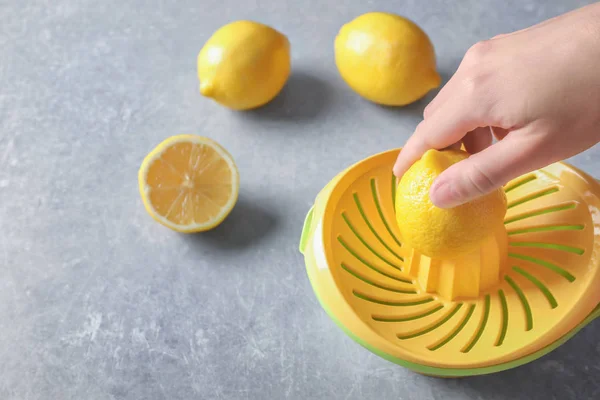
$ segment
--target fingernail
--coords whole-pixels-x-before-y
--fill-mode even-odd
[[[430,198],[433,204],[438,207],[446,209],[455,207],[461,204],[462,200],[457,192],[451,182],[435,180],[430,189]]]

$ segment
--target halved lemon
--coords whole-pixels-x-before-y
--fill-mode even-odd
[[[158,222],[178,232],[189,233],[205,231],[216,227],[228,216],[237,201],[239,190],[239,173],[231,155],[220,145],[211,139],[194,135],[176,135],[165,140],[146,156],[141,165],[138,175],[140,193],[146,210]]]

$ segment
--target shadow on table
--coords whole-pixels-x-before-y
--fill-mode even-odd
[[[495,374],[458,379],[447,379],[431,378],[431,383],[435,385],[440,392],[445,392],[452,398],[478,399],[507,399],[514,400],[525,399],[529,400],[544,399],[577,400],[600,399],[600,381],[596,378],[600,372],[600,324],[598,321],[585,328],[564,344],[549,354],[535,361],[517,368]]]
[[[344,101],[340,93],[333,93],[334,88],[327,82],[311,73],[300,71],[292,71],[290,78],[280,94],[269,103],[262,107],[242,112],[236,112],[234,116],[245,119],[260,121],[268,120],[275,121],[306,122],[315,119],[329,108],[335,96]],[[442,82],[439,88],[431,91],[423,98],[411,104],[402,107],[384,106],[373,103],[365,99],[365,103],[391,114],[400,116],[413,115],[422,118],[423,111],[427,105],[432,100],[451,77],[452,73],[440,71]],[[347,87],[348,93],[343,96],[360,96]]]
[[[235,114],[243,118],[261,120],[269,120],[297,122],[302,122],[314,119],[327,108],[331,97],[331,87],[327,82],[312,74],[301,71],[292,71],[287,83],[279,95],[269,103],[262,107]]]
[[[229,216],[217,227],[212,230],[192,235],[186,235],[185,237],[196,243],[209,246],[213,249],[219,249],[224,251],[237,250],[253,245],[271,233],[277,225],[277,219],[275,215],[265,207],[261,206],[260,199],[248,199],[241,195],[237,203]]]

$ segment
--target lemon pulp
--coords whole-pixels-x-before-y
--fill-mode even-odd
[[[239,176],[237,168],[231,156],[222,146],[208,138],[194,135],[178,135],[165,140],[146,156],[140,168],[138,175],[140,193],[146,210],[158,222],[178,232],[198,232],[210,229],[221,223],[231,211],[237,200],[239,188]]]

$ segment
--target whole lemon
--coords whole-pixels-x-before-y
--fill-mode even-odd
[[[251,21],[237,21],[226,25],[217,30],[209,39],[199,53],[197,60],[201,94],[212,99],[221,104],[232,109],[243,110],[259,107],[269,102],[281,91],[288,79],[291,70],[290,51],[290,45],[287,37],[276,30],[263,24]]]
[[[438,87],[442,81],[436,70],[436,63],[433,45],[426,34],[413,22],[401,16],[379,12],[372,12],[360,16],[343,26],[335,39],[335,57],[337,66],[342,77],[353,90],[370,101],[389,106],[403,106],[416,101],[426,95],[430,90]]]
[[[507,208],[506,196],[502,188],[494,191],[473,201],[451,209],[442,209],[435,206],[430,200],[429,191],[433,182],[442,172],[453,164],[467,158],[469,153],[459,150],[447,150],[443,151],[429,150],[402,177],[398,185],[395,205],[397,221],[403,240],[412,247],[429,257],[439,259],[451,259],[475,250],[481,241],[495,231],[503,222]]]

